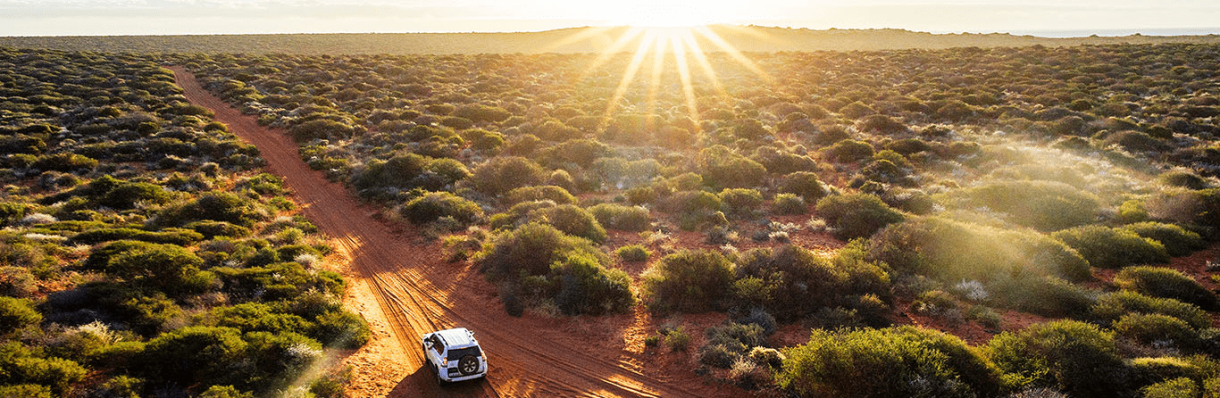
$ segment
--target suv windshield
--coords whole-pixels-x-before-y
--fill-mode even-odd
[[[478,346],[471,347],[458,349],[451,349],[447,354],[448,360],[459,360],[466,355],[481,356],[481,353]]]

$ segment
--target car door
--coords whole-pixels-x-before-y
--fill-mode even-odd
[[[445,351],[444,346],[443,340],[433,334],[432,338],[432,345],[430,350],[429,355],[432,359],[432,363],[440,369],[442,363],[442,359]]]

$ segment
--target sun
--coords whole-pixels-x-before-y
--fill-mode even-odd
[[[691,27],[729,23],[733,23],[742,2],[719,0],[623,0],[610,2],[598,3],[596,12],[603,17],[608,25],[656,28]]]

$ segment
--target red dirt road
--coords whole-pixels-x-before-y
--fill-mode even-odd
[[[321,173],[310,170],[298,155],[297,145],[281,131],[259,126],[254,117],[246,116],[202,88],[193,74],[180,67],[173,68],[177,80],[191,102],[211,109],[232,132],[259,148],[270,172],[283,177],[308,218],[339,244],[337,252],[351,259],[349,286],[356,296],[363,294],[367,301],[357,307],[374,328],[373,342],[352,357],[372,352],[353,364],[366,380],[356,376],[358,395],[419,396],[628,396],[701,397],[733,395],[719,386],[707,385],[688,369],[669,372],[646,365],[652,354],[630,346],[628,336],[641,334],[642,325],[652,323],[642,312],[601,318],[548,318],[532,315],[516,319],[506,314],[495,297],[495,289],[468,265],[445,263],[438,242],[424,242],[409,231],[398,231],[374,217],[380,210],[360,205],[342,185],[328,182]],[[488,355],[491,369],[487,380],[442,388],[437,386],[432,371],[424,368],[419,338],[425,332],[457,326],[473,329]]]

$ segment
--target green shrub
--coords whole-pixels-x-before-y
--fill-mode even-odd
[[[402,209],[402,214],[414,224],[424,224],[432,222],[444,217],[450,217],[463,224],[475,223],[483,214],[482,208],[477,204],[466,199],[447,192],[434,192],[413,199],[405,204]]]
[[[36,311],[28,300],[9,297],[0,297],[0,336],[5,336],[31,325],[35,325],[41,322],[43,316],[37,311]]]
[[[900,212],[894,210],[874,195],[861,193],[852,193],[848,194],[824,197],[817,202],[816,210],[818,215],[827,220],[833,229],[835,236],[841,239],[851,239],[868,237],[887,225],[903,221],[904,217]]]
[[[781,193],[781,194],[776,195],[773,205],[773,211],[779,214],[789,215],[804,214],[808,212],[808,207],[804,199],[800,196],[796,196],[795,194]]]
[[[86,375],[86,369],[75,362],[60,358],[43,358],[35,356],[28,350],[23,347],[19,343],[10,341],[0,346],[0,369],[5,369],[0,374],[0,385],[39,385],[48,387],[55,396],[66,396],[73,385],[83,380]],[[15,390],[20,391],[29,391],[39,395],[43,389],[34,387],[28,387]]]
[[[210,385],[231,384],[250,375],[235,372],[234,366],[247,358],[248,343],[242,339],[240,331],[233,328],[217,327],[189,326],[165,333],[149,341],[141,355],[142,374],[149,380],[177,382],[182,385],[194,385],[203,381]]]
[[[184,228],[190,229],[201,234],[204,239],[213,239],[217,237],[225,237],[238,238],[250,236],[253,232],[248,228],[221,221],[204,220],[190,223],[185,225]]]
[[[98,166],[98,161],[83,155],[71,153],[58,153],[60,154],[45,155],[40,157],[33,163],[32,167],[41,170],[46,171],[73,172],[90,170]]]
[[[767,170],[763,165],[755,161],[735,153],[726,147],[718,145],[700,151],[698,158],[698,164],[705,184],[715,188],[742,188],[759,186],[764,180]]]
[[[1168,262],[1170,257],[1164,246],[1160,242],[1140,236],[1134,232],[1128,230],[1097,225],[1090,225],[1059,231],[1051,235],[1074,249],[1089,262],[1091,266],[1102,268],[1119,268],[1139,264],[1162,263]]]
[[[825,149],[826,155],[832,160],[841,163],[847,163],[860,161],[869,159],[874,155],[874,150],[871,144],[861,141],[849,139],[838,141],[838,142]]]
[[[452,114],[453,116],[465,118],[477,123],[496,123],[501,122],[513,115],[510,112],[500,107],[480,104],[467,104],[456,108]]]
[[[1196,346],[1198,337],[1194,331],[1185,321],[1165,315],[1155,314],[1128,314],[1121,317],[1112,327],[1119,335],[1150,345],[1154,342],[1166,342],[1169,346],[1181,348]]]
[[[823,307],[848,306],[852,297],[868,294],[887,296],[889,289],[889,276],[881,266],[863,260],[863,252],[859,242],[853,242],[839,252],[835,259],[826,259],[798,246],[787,246],[777,249],[754,249],[741,254],[736,271],[736,280],[733,284],[733,292],[741,306],[747,308],[760,307],[782,320],[791,320],[809,315]]]
[[[1117,221],[1124,223],[1136,223],[1146,221],[1149,219],[1150,215],[1143,201],[1137,200],[1127,200],[1120,205],[1118,210]]]
[[[670,347],[671,351],[685,351],[688,349],[690,342],[690,336],[685,331],[683,327],[679,327],[669,331],[665,335],[665,344]]]
[[[39,398],[52,398],[56,396],[53,392],[50,387],[36,384],[17,384],[15,385],[8,385],[0,386],[0,396],[4,397]]]
[[[175,245],[149,244],[132,246],[110,258],[105,267],[107,273],[113,276],[137,285],[152,287],[169,295],[176,296],[202,292],[212,287],[215,277],[209,272],[200,270],[203,260],[185,248]]]
[[[623,312],[635,302],[629,287],[629,278],[621,270],[609,270],[604,267],[611,262],[609,258],[588,240],[567,235],[550,225],[531,223],[500,233],[474,259],[491,280],[507,282],[501,286],[510,290],[501,296],[516,298],[518,292],[528,300],[553,300],[566,314],[586,313],[595,315],[610,312]]]
[[[999,181],[964,190],[955,194],[974,206],[985,206],[992,210],[1007,213],[1011,222],[1045,231],[1053,231],[1091,223],[1095,221],[1100,208],[1099,200],[1096,196],[1060,182],[1028,180],[1021,181]]]
[[[532,186],[517,188],[510,191],[505,194],[505,199],[508,204],[515,204],[530,201],[549,200],[559,204],[574,204],[578,201],[566,189],[556,186],[548,185],[546,186]]]
[[[973,305],[966,313],[966,318],[977,322],[988,329],[999,330],[1002,325],[1002,315],[998,312],[984,305]]]
[[[1091,309],[1096,303],[1096,292],[1087,289],[1053,276],[1009,276],[997,278],[987,285],[991,289],[992,301],[996,305],[1050,317],[1065,317],[1084,319],[1090,314]]]
[[[729,215],[737,217],[745,217],[757,211],[763,202],[762,194],[756,190],[739,188],[731,189],[726,188],[718,194],[724,212]]]
[[[191,230],[175,228],[169,228],[160,232],[153,232],[131,228],[104,228],[85,231],[73,236],[71,241],[81,244],[95,244],[105,242],[123,240],[131,240],[178,245],[188,245],[204,240],[204,235]]]
[[[1192,172],[1184,170],[1171,170],[1161,174],[1156,178],[1161,183],[1169,186],[1186,188],[1195,190],[1206,189],[1210,185],[1207,180]]]
[[[1198,397],[1203,393],[1197,382],[1188,378],[1177,378],[1140,388],[1140,394],[1141,398],[1191,398]]]
[[[1144,238],[1152,239],[1161,243],[1166,249],[1169,255],[1176,257],[1186,255],[1206,247],[1199,234],[1186,230],[1180,226],[1149,221],[1124,225],[1122,228],[1133,232]]]
[[[933,277],[947,283],[956,283],[964,279],[986,281],[998,275],[1028,272],[1039,275],[1056,275],[1072,281],[1081,281],[1091,277],[1088,264],[1081,256],[1061,242],[1036,232],[1023,230],[1004,230],[932,217],[925,217],[890,226],[875,236],[870,243],[870,256],[885,262],[895,270]]]
[[[1114,276],[1113,283],[1121,288],[1134,291],[1151,296],[1178,300],[1183,302],[1197,305],[1205,309],[1216,309],[1218,304],[1216,295],[1205,288],[1192,278],[1178,271],[1166,268],[1143,266],[1125,268]]]
[[[476,190],[491,195],[500,195],[516,188],[541,184],[545,178],[542,168],[532,161],[521,157],[496,157],[477,167],[469,179]]]
[[[732,263],[720,253],[712,251],[688,251],[684,250],[664,257],[647,270],[642,276],[642,297],[650,308],[662,312],[675,311],[691,313],[697,313],[724,308],[731,296],[734,272]]]
[[[1194,358],[1160,357],[1133,358],[1130,362],[1132,387],[1148,386],[1166,381],[1184,377],[1193,380],[1200,380],[1205,372],[1191,360]]]
[[[822,186],[822,183],[815,174],[807,171],[799,171],[783,177],[783,181],[780,182],[780,192],[798,195],[808,201],[815,201],[826,196],[826,187]]]
[[[627,206],[611,203],[604,203],[592,206],[587,209],[597,220],[602,225],[607,228],[619,230],[639,232],[649,229],[651,225],[649,211],[645,208],[637,206]]]
[[[624,261],[633,262],[644,262],[651,256],[651,252],[641,245],[626,245],[628,246],[623,246],[616,250],[616,254]]]
[[[604,241],[607,237],[606,231],[591,213],[575,205],[561,205],[536,210],[530,218],[546,223],[567,234],[584,238],[597,243]]]
[[[489,220],[491,228],[497,229],[513,228],[531,221],[540,222],[534,213],[539,210],[553,207],[557,204],[551,201],[532,201],[519,203],[512,206],[505,212],[493,215]]]
[[[199,396],[199,398],[254,398],[254,394],[250,392],[242,391],[230,385],[226,386],[213,385],[204,391]]]
[[[664,211],[685,214],[692,214],[704,212],[712,212],[719,211],[722,205],[720,198],[716,195],[708,192],[700,191],[680,191],[674,193],[659,207]]]
[[[1030,387],[1050,387],[1059,389],[1075,397],[1110,397],[1122,395],[1127,389],[1127,372],[1114,340],[1113,333],[1104,331],[1093,325],[1076,321],[1057,321],[1033,325],[1017,333],[1006,332],[992,338],[985,349],[986,354],[1002,372],[1001,380],[1008,388],[1019,389]]]
[[[1123,290],[1102,295],[1091,310],[1095,319],[1108,323],[1116,321],[1125,314],[1132,313],[1165,315],[1180,319],[1189,324],[1192,328],[1201,329],[1211,325],[1210,315],[1196,305],[1184,303],[1175,299],[1150,297],[1133,291]]]
[[[787,350],[783,368],[776,376],[777,385],[803,396],[872,397],[909,397],[913,396],[958,397],[993,396],[999,393],[998,372],[980,353],[956,337],[931,330],[908,326],[894,328],[829,331],[815,329],[808,343]]]
[[[205,220],[222,221],[249,228],[253,226],[256,222],[265,220],[270,217],[266,212],[259,208],[258,204],[251,199],[246,199],[227,192],[209,192],[192,201],[182,205],[169,207],[159,213],[154,220],[156,225],[173,226],[180,226],[195,221]]]

